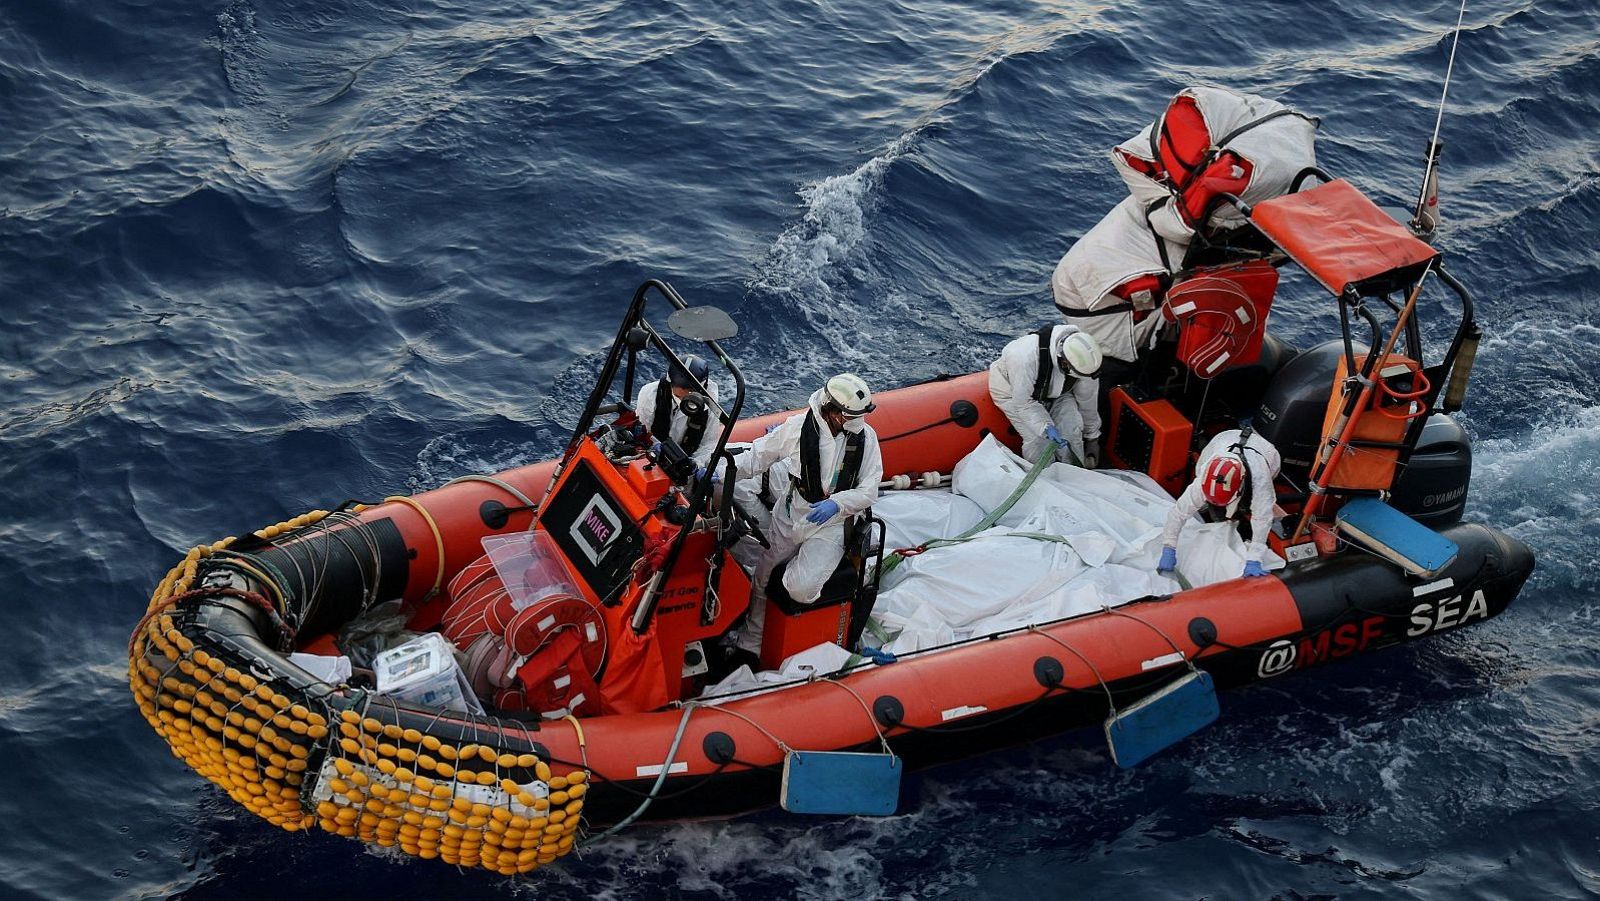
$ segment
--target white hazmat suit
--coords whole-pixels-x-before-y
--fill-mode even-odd
[[[707,421],[699,445],[691,451],[686,447],[698,467],[708,467],[721,427],[714,407],[707,411]],[[655,418],[660,382],[651,382],[642,387],[634,403],[634,408],[639,421],[649,428]],[[672,441],[682,446],[689,427],[688,417],[682,410],[678,398],[672,395],[670,387],[666,390],[671,404],[669,436]],[[710,398],[714,403],[719,398],[716,384],[708,381],[706,385]],[[658,439],[666,436],[656,435]]]
[[[1281,468],[1280,454],[1272,444],[1258,434],[1252,433],[1245,446],[1242,457],[1250,480],[1250,510],[1251,536],[1246,546],[1245,560],[1260,562],[1265,552],[1275,501],[1274,481]],[[1176,548],[1184,523],[1209,504],[1202,490],[1202,477],[1198,476],[1180,496],[1167,518],[1161,542],[1165,546]],[[1231,449],[1239,442],[1242,432],[1234,428],[1217,434],[1203,449],[1195,467],[1196,474],[1203,473],[1208,463],[1221,455],[1235,453]],[[1229,520],[1237,519],[1243,494],[1242,490],[1226,510]]]
[[[1058,364],[1051,367],[1045,403],[1033,398],[1039,370],[1039,340],[1036,333],[1029,333],[1009,342],[989,369],[989,390],[994,402],[1006,415],[1023,439],[1022,456],[1031,463],[1037,460],[1050,442],[1045,436],[1046,428],[1054,424],[1079,462],[1085,460],[1085,443],[1099,440],[1102,425],[1098,407],[1098,378],[1070,378]],[[1049,359],[1057,361],[1063,341],[1080,329],[1067,323],[1052,327]]]
[[[763,550],[754,570],[749,619],[738,640],[738,647],[759,655],[764,624],[766,583],[777,566],[789,560],[782,579],[783,587],[798,604],[815,603],[843,556],[846,519],[867,511],[877,498],[883,470],[877,436],[863,418],[847,419],[840,434],[832,436],[820,410],[828,398],[823,389],[811,395],[808,410],[791,416],[771,432],[756,440],[750,450],[736,457],[738,477],[754,489],[766,473],[774,502],[766,532],[770,547]],[[826,496],[838,505],[840,511],[824,523],[811,523],[806,518],[812,507],[794,486],[801,473],[802,433],[807,416],[817,418],[820,477]],[[835,491],[849,435],[855,432],[864,433],[863,452],[855,487]]]

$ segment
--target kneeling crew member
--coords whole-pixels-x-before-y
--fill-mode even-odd
[[[1157,571],[1164,575],[1172,572],[1177,565],[1176,545],[1184,522],[1207,507],[1217,519],[1241,522],[1240,532],[1247,542],[1243,577],[1254,577],[1267,575],[1260,562],[1265,551],[1275,500],[1274,481],[1281,467],[1280,453],[1270,442],[1248,429],[1224,431],[1216,435],[1203,449],[1196,466],[1197,477],[1180,496],[1168,516],[1162,537],[1163,547]]]
[[[788,560],[781,585],[797,604],[815,603],[843,557],[847,520],[868,510],[877,498],[883,470],[877,435],[863,418],[875,407],[866,383],[853,373],[834,376],[810,398],[808,410],[795,414],[755,442],[750,450],[736,457],[739,479],[766,478],[774,499],[767,535],[770,547],[763,551],[754,571],[748,622],[738,639],[738,648],[759,655],[763,628],[767,584],[776,567]]]
[[[1068,448],[1078,461],[1088,468],[1096,468],[1099,462],[1101,422],[1098,406],[1098,375],[1104,358],[1094,337],[1067,323],[1045,327],[1009,342],[989,370],[989,389],[994,402],[1006,415],[1023,439],[1023,456],[1032,464],[1052,442],[1059,452]]]
[[[715,449],[717,435],[720,425],[711,404],[698,394],[700,386],[704,386],[712,402],[718,397],[717,386],[709,381],[709,367],[706,361],[694,354],[683,357],[683,367],[672,366],[668,375],[657,382],[643,385],[634,403],[635,414],[657,440],[669,438],[693,458],[699,471],[705,470]]]

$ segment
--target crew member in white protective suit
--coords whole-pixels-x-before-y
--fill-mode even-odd
[[[748,620],[736,643],[739,650],[759,655],[764,621],[767,582],[776,568],[788,560],[781,584],[790,597],[800,604],[815,603],[843,556],[847,521],[869,509],[877,498],[883,469],[877,436],[863,417],[875,407],[867,384],[853,373],[834,376],[810,398],[808,410],[795,414],[755,442],[749,451],[735,457],[740,480],[759,480],[765,475],[772,499],[770,526],[766,530],[770,548],[763,550],[754,571]]]
[[[1207,506],[1217,517],[1237,522],[1248,516],[1248,530],[1243,577],[1254,577],[1266,575],[1260,561],[1265,552],[1275,500],[1274,481],[1281,468],[1280,454],[1270,442],[1248,429],[1219,432],[1203,449],[1196,466],[1197,477],[1180,496],[1167,518],[1162,537],[1163,548],[1158,566],[1160,574],[1170,574],[1177,565],[1176,545],[1184,523]]]
[[[634,403],[634,409],[639,420],[657,440],[667,436],[695,460],[698,476],[703,477],[715,449],[721,425],[714,406],[699,395],[700,386],[704,386],[712,403],[718,399],[717,386],[709,381],[709,367],[705,360],[695,355],[683,357],[683,368],[674,364],[666,377],[642,387]]]
[[[1052,442],[1060,452],[1069,449],[1075,460],[1092,469],[1099,466],[1101,419],[1098,409],[1098,375],[1104,359],[1096,338],[1070,324],[1047,326],[1009,342],[989,369],[989,389],[992,397],[1022,437],[1024,458],[1033,463]]]

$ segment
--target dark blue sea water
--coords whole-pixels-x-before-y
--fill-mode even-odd
[[[1188,82],[1213,82],[1279,97],[1321,117],[1324,165],[1398,201],[1415,194],[1457,9],[1443,2],[1085,2],[830,0],[515,2],[511,0],[0,0],[0,617],[0,895],[8,897],[717,897],[1548,898],[1600,893],[1600,639],[1593,554],[1600,535],[1600,252],[1600,12],[1590,0],[1472,2],[1445,121],[1444,248],[1478,295],[1487,337],[1465,419],[1478,442],[1469,518],[1497,524],[1535,547],[1540,567],[1509,614],[1479,628],[1225,696],[1220,724],[1137,772],[1116,771],[1092,736],[1079,735],[924,774],[906,814],[886,820],[755,819],[636,829],[519,883],[371,853],[342,838],[282,833],[250,817],[174,759],[137,714],[124,683],[125,639],[159,577],[187,547],[350,498],[409,491],[547,456],[556,450],[633,286],[652,274],[735,313],[755,410],[794,406],[822,375],[851,367],[882,386],[983,366],[1006,338],[1052,316],[1046,280],[1061,251],[1123,193],[1104,154]],[[1281,334],[1308,343],[1330,325],[1326,302],[1299,284],[1274,311]]]

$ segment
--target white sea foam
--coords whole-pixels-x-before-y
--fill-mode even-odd
[[[1527,435],[1481,438],[1474,444],[1474,473],[1467,517],[1499,528],[1531,545],[1538,559],[1534,583],[1551,582],[1592,591],[1600,582],[1591,565],[1593,536],[1600,534],[1600,512],[1595,507],[1600,498],[1600,405],[1553,411]]]
[[[806,207],[801,220],[782,233],[773,244],[751,287],[785,295],[815,292],[825,298],[832,295],[830,283],[836,281],[842,267],[861,265],[858,249],[868,236],[869,218],[888,167],[908,150],[916,132],[907,133],[890,144],[883,152],[865,161],[850,173],[831,176],[803,185],[798,192]]]

